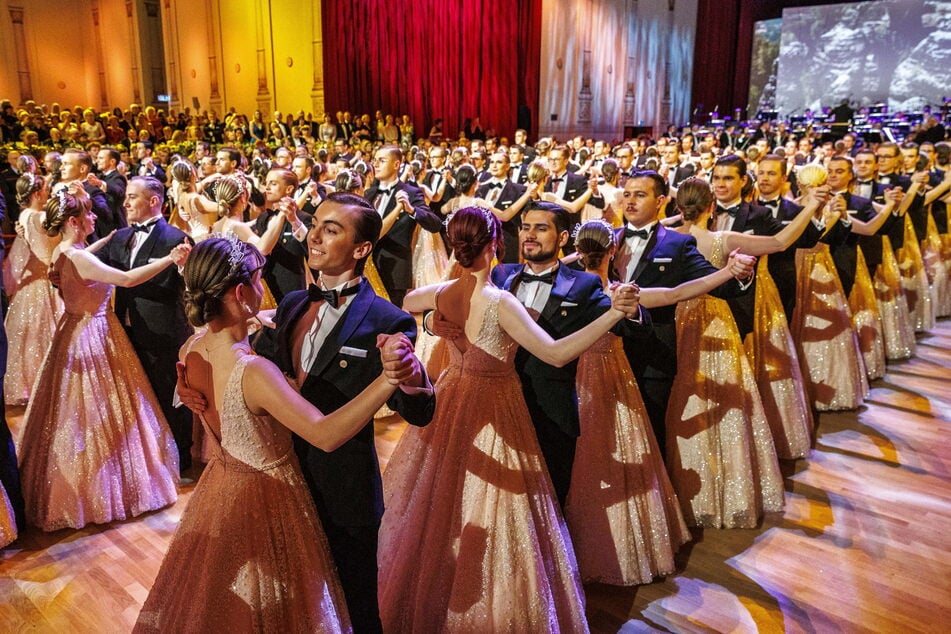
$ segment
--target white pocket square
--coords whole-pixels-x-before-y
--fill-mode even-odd
[[[339,353],[351,356],[362,358],[367,358],[367,351],[362,349],[354,348],[346,346],[342,346]]]
[[[564,301],[560,304],[562,307],[566,307],[568,308],[573,307],[577,307],[578,305],[579,304],[572,302]]]
[[[744,234],[754,234],[754,229],[749,229],[742,232]]]
[[[653,258],[652,261],[654,263],[670,263],[672,262],[672,258]]]

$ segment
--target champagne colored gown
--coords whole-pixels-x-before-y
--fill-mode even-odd
[[[0,481],[0,549],[17,539],[18,533],[13,509],[3,484]]]
[[[675,571],[674,555],[680,546],[691,539],[650,425],[643,401],[619,338],[609,332],[579,358],[576,378],[582,434],[578,440],[570,488],[565,507],[565,516],[574,545],[583,581],[625,586],[650,583],[654,577]]]
[[[738,332],[730,307],[724,300],[706,295],[679,303],[676,313],[677,343],[677,372],[667,411],[667,464],[688,525],[715,528],[754,528],[765,512],[781,511],[784,505],[784,490],[772,433],[768,423],[753,370]],[[723,233],[716,233],[710,262],[721,267],[727,262]],[[776,303],[776,314],[783,315],[781,304]],[[751,347],[762,350],[761,342]],[[756,325],[763,325],[761,315]],[[766,356],[760,355],[765,367]]]
[[[5,326],[9,342],[4,390],[6,403],[10,405],[24,405],[29,401],[31,391],[63,310],[63,303],[47,276],[53,248],[58,241],[48,237],[40,226],[45,214],[24,208],[19,219],[24,231],[24,236],[16,241],[26,248],[15,294],[7,312]]]
[[[290,432],[271,418],[253,415],[246,406],[242,386],[245,368],[254,355],[248,354],[237,360],[226,385],[221,413],[220,440],[203,419],[213,454],[195,489],[136,624],[135,632],[341,632],[350,632],[349,617],[327,542],[294,452]]]
[[[56,261],[65,308],[34,388],[34,395],[24,415],[24,430],[20,449],[22,487],[25,500],[27,521],[45,531],[125,519],[172,504],[177,499],[178,455],[174,441],[142,366],[110,305],[113,285],[83,281],[66,251]]]
[[[793,317],[792,331],[798,347],[808,394],[814,408],[819,411],[850,410],[859,407],[868,393],[869,386],[858,340],[853,328],[851,312],[827,244],[820,243],[809,249],[799,249],[796,254],[797,272],[797,299]]]
[[[890,361],[900,360],[910,357],[916,351],[916,342],[913,323],[902,284],[901,272],[888,236],[882,236],[882,261],[878,266],[873,277],[873,284],[881,318],[886,359]]]
[[[905,223],[904,242],[902,247],[897,250],[896,256],[901,274],[901,280],[915,332],[922,332],[934,326],[934,309],[935,299],[932,294],[932,289],[929,283],[917,237],[910,217],[907,214],[904,218]]]
[[[811,410],[806,394],[804,381],[797,352],[777,289],[768,269],[768,257],[762,257],[758,264],[754,311],[754,330],[745,338],[746,350],[753,369],[764,411],[771,430],[778,458],[793,459],[806,457],[810,451],[813,422]]]
[[[924,265],[932,290],[935,302],[934,309],[935,317],[943,317],[951,315],[951,282],[945,260],[945,255],[941,236],[938,232],[933,215],[929,213],[927,217],[927,229],[925,239],[921,241],[921,251]]]
[[[857,336],[868,379],[872,380],[884,377],[886,370],[886,361],[882,319],[873,284],[860,246],[857,250],[856,272],[855,278],[848,302],[852,315],[853,326]]]
[[[379,547],[381,614],[385,632],[587,632],[583,593],[572,548],[513,364],[518,345],[498,326],[499,290],[494,289],[477,336],[471,343],[463,337],[450,344],[451,363],[436,383],[437,403],[433,422],[425,427],[408,427],[383,473],[385,505]]]

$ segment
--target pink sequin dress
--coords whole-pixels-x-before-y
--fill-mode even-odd
[[[204,424],[213,456],[201,476],[135,626],[134,632],[342,632],[350,631],[349,617],[327,542],[293,449],[290,431],[272,419],[253,415],[245,404],[242,381],[247,363],[255,357],[249,353],[236,362],[223,394],[220,443],[212,429]]]
[[[380,533],[379,553],[380,607],[385,632],[587,632],[583,593],[571,544],[535,434],[513,362],[518,345],[499,328],[498,317],[499,290],[495,290],[486,310],[479,334],[471,344],[462,339],[450,345],[451,362],[436,384],[437,410],[430,426],[407,428],[383,475],[386,510]]]
[[[34,394],[24,416],[24,430],[20,448],[22,485],[28,522],[46,531],[125,519],[169,505],[177,499],[178,457],[174,441],[141,365],[110,305],[112,285],[82,280],[67,252],[56,261],[65,309],[35,385]]]
[[[5,325],[9,341],[8,357],[4,386],[4,394],[7,405],[24,405],[29,401],[32,388],[63,311],[63,303],[48,277],[48,269],[55,241],[48,237],[39,227],[45,214],[25,208],[21,213],[19,221],[23,227],[24,237],[16,239],[27,247],[15,294],[7,313]]]
[[[691,539],[650,424],[641,395],[619,338],[609,332],[579,358],[576,381],[582,434],[578,440],[565,513],[583,581],[625,586],[650,583],[654,577],[675,571],[674,555],[680,546]]]

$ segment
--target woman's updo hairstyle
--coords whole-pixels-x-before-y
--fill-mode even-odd
[[[616,179],[619,173],[619,165],[617,161],[613,159],[607,159],[602,163],[600,171],[602,176],[607,183],[612,184],[616,184]]]
[[[534,161],[529,166],[527,172],[527,181],[530,183],[539,183],[545,178],[549,176],[550,172],[543,162],[539,161]]]
[[[57,194],[50,196],[45,206],[46,217],[43,223],[43,227],[47,234],[52,237],[61,234],[69,218],[74,217],[80,217],[90,210],[92,203],[85,191],[81,189],[82,194],[76,195],[70,192],[65,187],[60,189]]]
[[[224,297],[229,290],[242,283],[249,284],[254,272],[264,265],[265,259],[256,247],[235,238],[214,237],[199,241],[191,251],[183,269],[183,276],[186,288],[184,294],[186,314],[190,323],[195,327],[200,327],[221,314]]]
[[[476,182],[476,171],[474,167],[465,163],[455,171],[456,187],[456,191],[462,194],[467,194]]]
[[[31,198],[34,194],[42,189],[44,185],[44,179],[40,176],[28,172],[23,174],[16,180],[16,202],[21,209],[29,207]]]
[[[238,177],[229,175],[221,178],[217,181],[215,188],[215,195],[218,206],[218,211],[219,217],[226,217],[230,215],[232,208],[246,190],[244,181]]]
[[[351,169],[344,169],[339,172],[336,177],[334,183],[334,187],[335,191],[353,193],[364,185],[363,176],[359,171]]]
[[[677,190],[676,207],[684,222],[692,222],[697,220],[703,213],[709,209],[714,199],[713,193],[708,183],[702,179],[694,177],[685,180]]]
[[[828,171],[823,166],[816,164],[808,164],[799,169],[796,176],[798,184],[802,187],[807,188],[812,188],[821,186],[825,184],[828,178]]]
[[[39,165],[36,159],[32,155],[24,154],[17,159],[16,166],[17,171],[22,174],[30,173],[35,174],[39,174]]]
[[[609,252],[611,247],[615,245],[615,235],[612,227],[604,220],[599,219],[588,221],[581,225],[575,237],[575,247],[578,253],[582,264],[586,270],[598,269]]]
[[[176,183],[177,183],[184,187],[188,185],[195,172],[195,168],[191,163],[185,160],[178,160],[171,166],[171,174]]]
[[[448,223],[447,230],[448,241],[459,264],[466,268],[470,268],[487,244],[494,241],[498,249],[503,249],[503,243],[501,239],[501,222],[490,210],[477,207],[466,207],[460,209],[452,215]]]

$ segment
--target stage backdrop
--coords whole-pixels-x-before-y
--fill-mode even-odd
[[[770,20],[762,20],[755,23],[754,29],[749,91],[749,101],[747,111],[751,117],[762,111],[771,111],[775,108],[777,73],[781,36],[782,18]]]
[[[951,2],[934,0],[882,0],[877,1],[784,10],[778,79],[777,108],[786,115],[837,104],[844,98],[859,106],[886,102],[891,111],[917,109],[927,103],[937,104],[951,92]]]
[[[647,126],[658,135],[668,123],[684,123],[690,119],[691,85],[694,66],[693,54],[696,30],[697,0],[544,0],[541,42],[541,83],[539,107],[539,126],[541,135],[554,135],[561,139],[576,133],[607,139],[621,139],[625,126]]]

